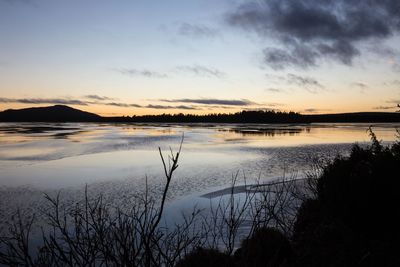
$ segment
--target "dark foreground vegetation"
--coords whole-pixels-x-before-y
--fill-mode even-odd
[[[349,157],[337,157],[334,161],[323,168],[315,183],[315,196],[305,200],[298,211],[292,234],[288,236],[276,229],[268,227],[264,227],[255,231],[250,238],[244,240],[240,248],[230,257],[212,250],[197,249],[180,262],[179,266],[400,266],[400,258],[398,253],[400,233],[400,195],[399,191],[400,181],[400,141],[389,147],[383,147],[371,130],[372,144],[366,149],[354,144]]]
[[[233,186],[230,196],[223,198],[207,215],[195,209],[192,214],[185,217],[182,223],[166,228],[160,224],[170,183],[178,164],[179,153],[171,154],[168,162],[160,153],[165,172],[166,184],[159,198],[151,198],[147,187],[143,196],[137,198],[135,204],[127,208],[114,208],[104,202],[101,196],[91,199],[86,192],[84,200],[71,207],[63,207],[59,194],[55,197],[46,196],[50,205],[41,215],[49,226],[42,229],[41,244],[34,248],[30,242],[34,218],[24,218],[18,213],[0,239],[0,264],[14,266],[208,266],[400,266],[400,258],[397,253],[400,234],[400,211],[399,206],[400,140],[388,147],[383,147],[371,130],[371,144],[367,147],[354,145],[348,157],[339,157],[310,173],[306,180],[287,179],[268,185],[263,184],[249,185],[241,198],[235,197]],[[234,186],[238,175],[232,177]]]
[[[145,123],[247,123],[308,123],[329,122],[333,123],[338,122],[364,122],[368,123],[375,122],[400,122],[400,113],[390,112],[365,112],[353,113],[331,114],[305,115],[294,112],[285,112],[270,110],[244,111],[233,113],[213,113],[204,115],[184,114],[183,113],[175,114],[146,115],[138,116],[104,117],[92,113],[86,112],[63,105],[56,105],[48,107],[28,108],[16,110],[11,109],[0,112],[0,122],[102,122]]]

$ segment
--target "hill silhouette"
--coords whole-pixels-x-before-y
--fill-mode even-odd
[[[43,107],[27,108],[15,110],[11,109],[0,112],[0,121],[15,122],[94,122],[101,121],[102,117],[96,114],[83,111],[76,109],[63,105],[54,105],[56,106]]]
[[[362,122],[366,123],[381,122],[400,122],[400,113],[391,112],[368,112],[329,114],[304,115],[296,112],[284,112],[271,110],[251,111],[244,111],[233,113],[216,113],[203,115],[187,114],[169,114],[133,116],[109,117],[103,117],[96,114],[83,111],[62,105],[54,105],[56,106],[29,108],[16,110],[12,109],[0,112],[0,121],[5,122],[140,122],[173,123],[317,123],[330,122],[328,123],[343,122],[353,123]]]

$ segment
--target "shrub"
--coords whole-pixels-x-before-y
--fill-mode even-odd
[[[197,248],[186,256],[186,257],[177,263],[176,267],[229,267],[234,266],[233,260],[229,255],[222,253],[215,249]]]
[[[239,266],[246,266],[250,267],[261,266],[288,266],[293,259],[294,254],[289,240],[278,230],[271,228],[262,228],[255,231],[253,235],[248,239],[243,241],[241,248],[238,249],[235,254],[235,258]]]
[[[324,168],[317,184],[317,195],[316,199],[304,202],[297,216],[293,239],[305,266],[355,266],[373,266],[378,263],[382,266],[399,266],[400,262],[396,256],[396,248],[400,235],[400,210],[398,206],[400,202],[400,195],[398,191],[400,187],[400,163],[399,142],[387,147],[382,146],[372,131],[370,131],[372,144],[365,148],[355,145],[348,158],[338,157]]]

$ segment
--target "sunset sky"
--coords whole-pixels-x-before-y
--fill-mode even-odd
[[[145,0],[0,0],[0,110],[25,107],[63,104],[107,116],[143,114],[232,112],[249,109],[270,109],[308,113],[329,113],[359,111],[397,111],[396,106],[400,101],[400,1],[396,0],[260,0],[256,1],[222,0]]]

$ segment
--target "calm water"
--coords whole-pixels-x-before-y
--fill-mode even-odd
[[[179,167],[171,186],[170,199],[178,202],[190,196],[198,196],[228,186],[233,175],[238,172],[240,177],[245,177],[249,180],[261,179],[266,181],[287,175],[303,176],[316,160],[328,159],[340,154],[347,154],[353,142],[363,143],[370,141],[367,131],[369,124],[255,125],[228,125],[206,124],[198,125],[120,124],[108,124],[0,123],[0,214],[2,218],[20,206],[27,208],[38,206],[43,199],[43,192],[51,192],[61,190],[70,200],[81,193],[85,183],[92,192],[100,192],[113,201],[122,201],[129,195],[139,194],[143,191],[146,176],[151,189],[156,193],[162,186],[164,182],[158,148],[159,146],[167,153],[170,147],[176,150],[184,133],[183,148]],[[396,129],[400,124],[374,124],[373,128],[379,139],[390,142],[396,139]]]

